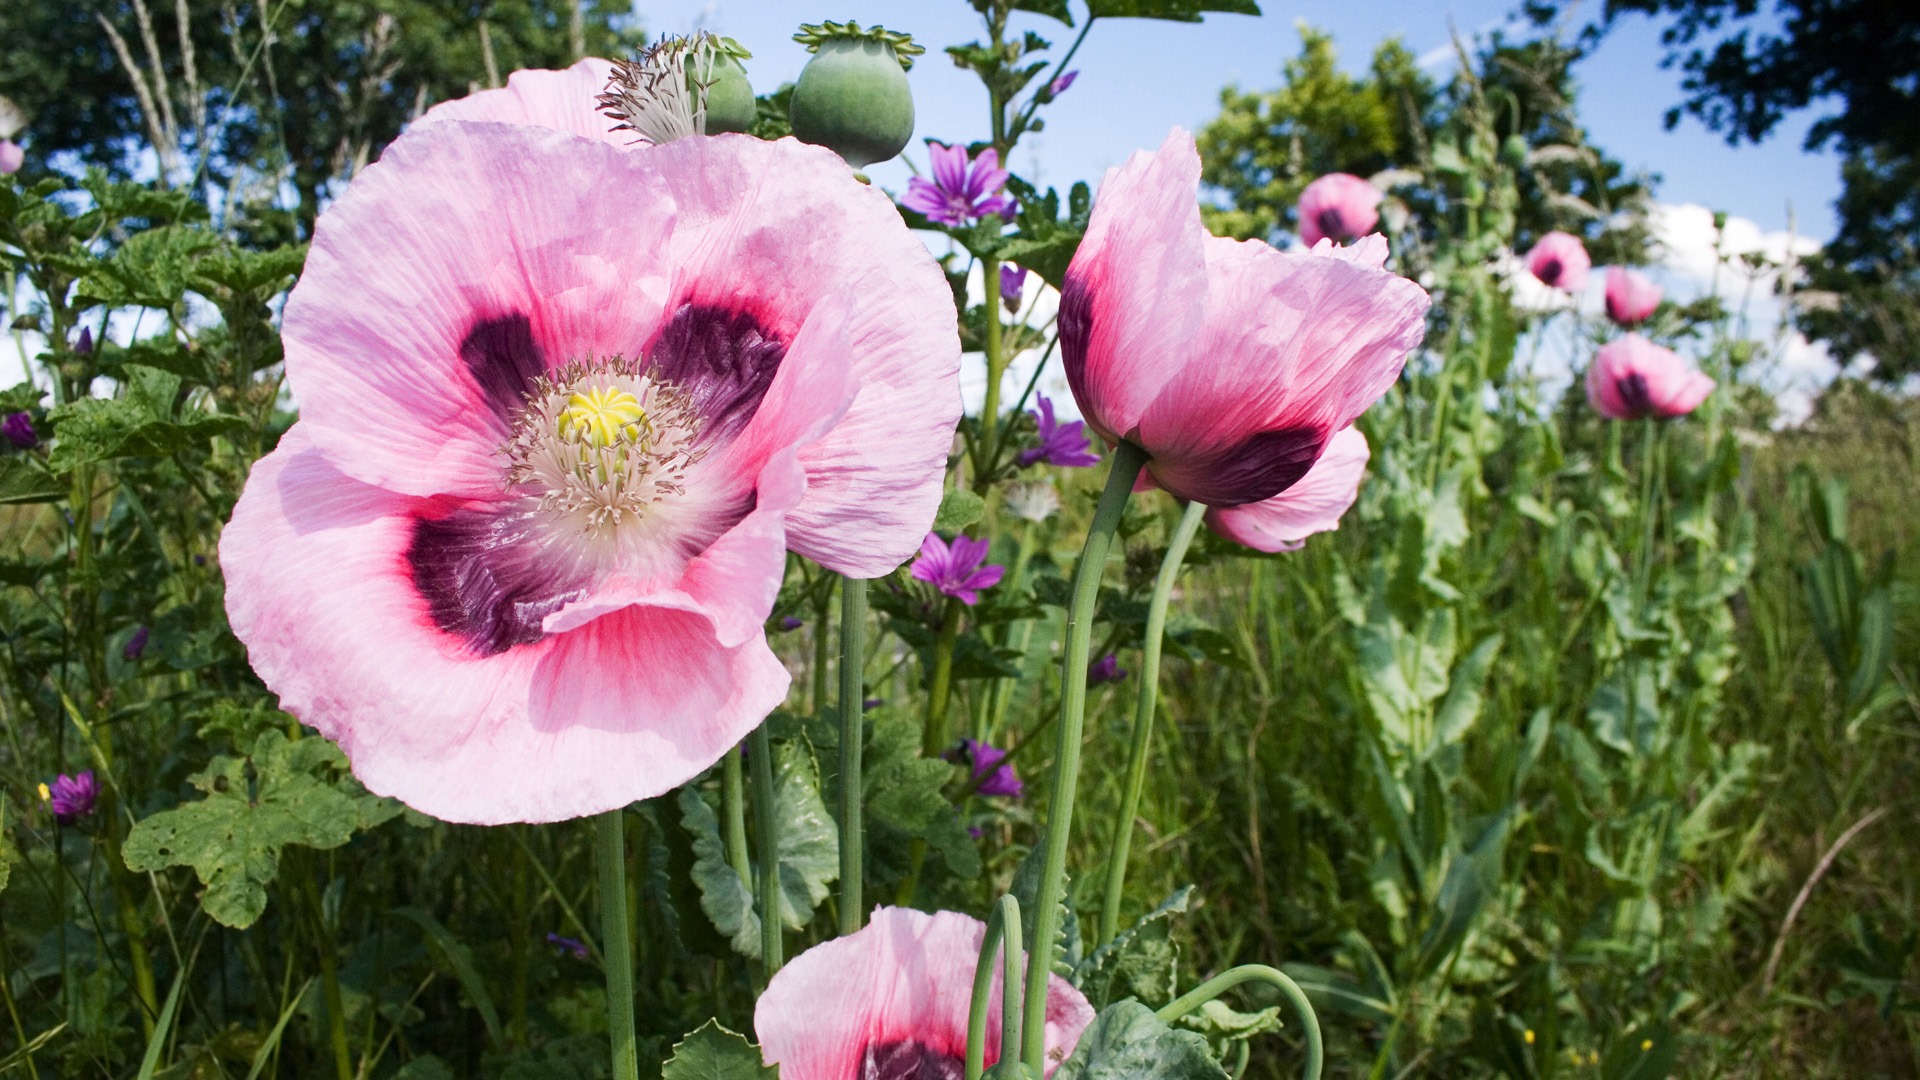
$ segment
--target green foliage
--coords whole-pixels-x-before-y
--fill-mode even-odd
[[[124,395],[113,399],[85,398],[57,408],[50,415],[57,438],[48,464],[56,473],[129,456],[166,456],[245,429],[245,422],[236,417],[212,415],[181,415],[177,410],[181,381],[176,374],[138,365],[129,365],[122,369],[128,381]]]
[[[776,1080],[777,1069],[762,1064],[759,1050],[742,1036],[727,1029],[715,1021],[709,1021],[674,1045],[672,1056],[662,1065],[662,1080]]]
[[[1126,1000],[1102,1009],[1082,1035],[1074,1051],[1054,1072],[1055,1080],[1221,1080],[1227,1075],[1212,1055],[1205,1038],[1191,1031],[1173,1029],[1137,1001]]]

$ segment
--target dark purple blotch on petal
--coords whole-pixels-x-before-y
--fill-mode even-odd
[[[1182,464],[1182,485],[1178,490],[1168,487],[1176,495],[1214,507],[1226,508],[1265,500],[1281,493],[1303,478],[1321,454],[1330,433],[1314,426],[1258,432],[1227,448]]]
[[[490,510],[460,509],[442,518],[418,518],[407,556],[415,585],[428,604],[432,620],[441,631],[460,637],[476,654],[491,655],[542,639],[544,618],[587,592],[585,579],[569,571],[570,561],[547,549],[548,542],[536,509]]]
[[[1348,227],[1339,208],[1330,207],[1320,211],[1317,217],[1317,223],[1322,234],[1333,239],[1337,242],[1352,239],[1352,232]]]
[[[478,320],[462,339],[458,353],[495,413],[509,420],[522,409],[535,380],[547,371],[544,354],[534,340],[529,317],[521,312]]]
[[[1093,328],[1093,305],[1090,291],[1083,278],[1070,272],[1065,279],[1057,312],[1056,321],[1063,368],[1075,400],[1081,403],[1089,421],[1095,419],[1085,405],[1088,400],[1085,382],[1086,355]]]
[[[786,343],[769,333],[758,320],[748,314],[715,306],[687,303],[678,309],[648,349],[648,358],[662,377],[688,393],[703,419],[702,438],[724,442],[738,435],[751,419],[775,377],[786,350]]]
[[[964,1065],[960,1060],[938,1052],[918,1042],[904,1040],[895,1042],[869,1044],[863,1056],[859,1080],[959,1080],[964,1074]]]
[[[1536,277],[1545,284],[1553,286],[1558,283],[1564,271],[1564,264],[1558,259],[1548,259],[1542,263]]]
[[[1645,375],[1633,373],[1616,379],[1616,389],[1622,402],[1631,413],[1643,416],[1653,412],[1649,383]]]

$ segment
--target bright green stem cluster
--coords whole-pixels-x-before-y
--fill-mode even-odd
[[[840,730],[840,871],[841,897],[838,914],[839,933],[843,936],[859,931],[864,921],[863,882],[864,833],[863,829],[864,629],[867,612],[867,581],[850,577],[843,580],[841,593]]]
[[[1165,623],[1173,584],[1178,576],[1188,550],[1208,507],[1196,502],[1187,505],[1171,539],[1151,595],[1145,628],[1134,724],[1122,802],[1117,812],[1111,835],[1111,852],[1098,943],[1111,942],[1118,932],[1121,903],[1133,829],[1142,795],[1157,702],[1157,688]]]
[[[595,858],[601,906],[602,941],[607,989],[607,1010],[614,1080],[638,1080],[638,1050],[635,1029],[632,951],[627,904],[623,808],[602,813],[595,818],[596,834]]]
[[[1028,964],[1022,1058],[1036,1076],[1043,1075],[1045,1013],[1053,944],[1058,932],[1064,872],[1080,763],[1091,627],[1106,560],[1134,483],[1147,460],[1147,452],[1123,440],[1114,454],[1108,479],[1098,502],[1080,558],[1075,567],[1066,625],[1058,741],[1049,801],[1043,865],[1034,914],[1034,963]]]

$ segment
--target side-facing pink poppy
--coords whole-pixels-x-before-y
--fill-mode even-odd
[[[1367,440],[1357,428],[1347,426],[1335,434],[1318,460],[1300,481],[1274,498],[1235,507],[1208,509],[1204,520],[1217,534],[1265,553],[1298,550],[1310,535],[1337,529],[1341,517],[1354,504],[1371,455]]]
[[[1583,244],[1577,237],[1562,231],[1552,231],[1541,237],[1527,256],[1528,269],[1533,276],[1546,285],[1570,293],[1578,293],[1584,288],[1591,266],[1591,259]]]
[[[398,139],[323,216],[283,321],[287,378],[302,415],[275,452],[257,463],[220,545],[231,625],[283,707],[339,743],[366,786],[449,821],[548,821],[600,812],[671,789],[710,765],[783,699],[789,679],[762,635],[790,549],[841,572],[874,577],[910,558],[931,524],[959,407],[954,313],[942,275],[883,194],[859,183],[831,151],[740,136],[696,137],[634,151],[549,128],[452,120],[423,125]]]
[[[1586,374],[1586,389],[1591,406],[1611,419],[1633,419],[1649,417],[1678,417],[1689,413],[1699,406],[1717,385],[1712,378],[1688,368],[1685,361],[1676,353],[1637,334],[1630,334],[1600,347]]]
[[[961,914],[886,907],[876,909],[869,924],[856,933],[820,944],[797,956],[772,978],[755,1006],[754,1025],[766,1063],[778,1066],[782,1080],[943,1080],[961,1075],[965,1055],[972,985],[986,929],[985,923]],[[1095,1013],[1082,994],[1057,974],[1050,979],[1046,1010],[1045,1071],[1049,1075],[1072,1051]],[[990,1066],[999,1060],[1002,965],[996,959],[991,983],[984,1060]]]
[[[1302,240],[1309,248],[1325,238],[1342,244],[1371,233],[1379,222],[1378,206],[1384,194],[1366,179],[1346,173],[1331,173],[1315,178],[1302,192],[1297,206],[1298,228]]]
[[[1607,271],[1605,285],[1605,303],[1609,318],[1620,326],[1631,327],[1645,321],[1659,305],[1663,294],[1661,287],[1637,272],[1620,266],[1610,266]]]
[[[1066,275],[1059,316],[1063,361],[1070,385],[1087,423],[1111,446],[1123,438],[1148,452],[1147,479],[1178,496],[1219,508],[1269,500],[1302,479],[1330,440],[1391,387],[1423,333],[1429,297],[1419,286],[1384,269],[1388,245],[1376,234],[1343,249],[1324,240],[1308,253],[1282,253],[1259,241],[1239,242],[1207,235],[1198,211],[1199,158],[1191,135],[1176,128],[1156,154],[1140,153],[1104,177],[1085,238]]]

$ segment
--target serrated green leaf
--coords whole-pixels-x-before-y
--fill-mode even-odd
[[[779,869],[781,881],[782,923],[793,930],[804,928],[838,876],[839,862],[838,830],[822,799],[817,768],[806,746],[790,741],[776,749],[776,789],[779,824]]]
[[[955,809],[942,792],[955,773],[951,763],[921,757],[919,724],[904,718],[874,719],[865,754],[865,786],[868,821],[893,828],[926,841],[931,849],[941,856],[955,876],[965,879],[977,878],[982,870],[978,850]]]
[[[58,407],[51,415],[57,437],[48,462],[54,473],[66,472],[77,466],[130,456],[166,456],[205,443],[212,438],[245,429],[245,422],[236,417],[202,413],[176,417],[175,406],[181,379],[174,373],[131,364],[125,368],[126,383],[120,396],[109,399],[87,398]]]
[[[1053,1080],[1225,1080],[1227,1074],[1210,1053],[1206,1039],[1194,1032],[1173,1029],[1138,1001],[1126,1000],[1103,1009],[1083,1032],[1072,1054],[1053,1072]]]
[[[954,489],[944,494],[933,525],[935,531],[952,533],[962,530],[984,518],[986,507],[982,497],[967,489]]]
[[[692,877],[699,890],[701,910],[737,953],[754,959],[760,956],[759,924],[749,883],[743,880],[728,861],[717,817],[694,785],[688,784],[677,796],[683,826],[691,839],[694,853]]]
[[[1174,891],[1165,901],[1076,965],[1071,979],[1096,1009],[1127,996],[1160,1006],[1176,997],[1178,952],[1170,934],[1174,918],[1189,911],[1193,886],[1184,886]]]
[[[1280,1018],[1280,1007],[1272,1006],[1250,1013],[1236,1011],[1219,999],[1204,1002],[1198,1010],[1182,1016],[1179,1022],[1184,1026],[1224,1041],[1242,1041],[1264,1033],[1280,1030],[1284,1026]]]
[[[777,1080],[778,1069],[762,1064],[761,1052],[741,1035],[727,1029],[714,1020],[710,1020],[673,1046],[673,1055],[662,1065],[661,1080]]]
[[[1036,935],[1035,922],[1040,907],[1038,899],[1041,876],[1044,869],[1044,846],[1037,846],[1028,852],[1016,869],[1007,891],[1020,902],[1024,939],[1029,950],[1035,948]],[[1071,877],[1063,871],[1061,897],[1058,904],[1057,934],[1053,943],[1051,966],[1055,973],[1071,979],[1082,962],[1080,939],[1076,913],[1070,899]]]
[[[77,298],[82,305],[102,304],[111,307],[146,307],[172,311],[183,301],[188,277],[197,259],[220,243],[216,235],[204,229],[191,226],[163,226],[136,233],[104,260],[99,261],[78,283]]]
[[[1261,12],[1255,0],[1088,0],[1091,16],[1101,18],[1147,18],[1187,22],[1201,22],[1204,13],[1229,13],[1259,16]]]
[[[25,455],[9,455],[0,458],[0,504],[22,504],[54,501],[67,494],[68,484]]]

